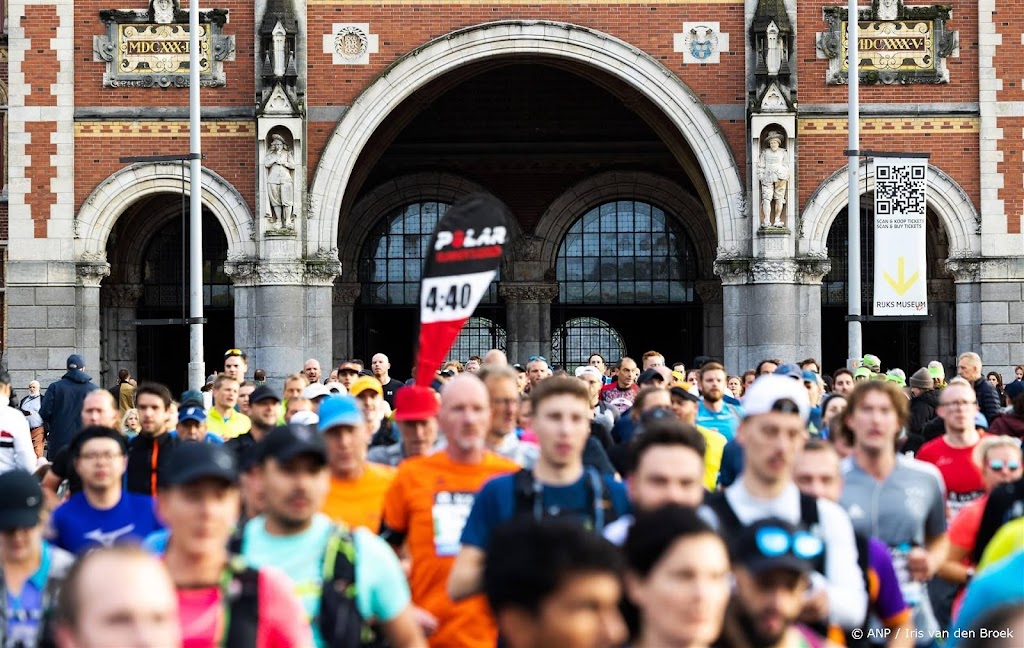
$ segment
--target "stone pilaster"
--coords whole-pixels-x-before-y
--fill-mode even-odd
[[[980,334],[981,314],[980,297],[981,291],[980,282],[980,258],[953,258],[946,261],[946,269],[954,278],[956,305],[956,344],[958,352],[980,349],[981,341]]]
[[[532,283],[518,282],[502,282],[499,286],[499,295],[504,299],[507,309],[507,339],[506,352],[511,362],[522,362],[531,355],[540,355],[549,356],[551,348],[551,302],[558,297],[559,287],[557,283],[551,282]]]
[[[137,327],[133,322],[137,315],[138,304],[143,294],[143,286],[139,284],[108,284],[100,288],[101,321],[100,331],[101,365],[99,371],[102,385],[114,384],[119,368],[127,368],[133,375],[138,376],[137,357]]]
[[[353,356],[354,306],[361,294],[361,283],[338,280],[333,287],[333,353],[332,362],[334,367]]]
[[[723,358],[724,349],[723,314],[723,287],[721,281],[716,279],[696,281],[696,290],[701,300],[703,308],[703,337],[704,343],[703,348],[704,354],[714,358]]]
[[[110,272],[110,265],[104,261],[93,261],[91,262],[81,262],[76,265],[77,280],[74,318],[75,322],[77,351],[85,361],[87,373],[92,373],[97,379],[102,368],[100,361],[100,283]],[[51,357],[51,365],[55,361]]]
[[[959,258],[948,260],[946,266],[956,282],[957,312],[957,344],[959,352],[974,351],[981,355],[986,371],[993,370],[1012,375],[1012,369],[1024,355],[1024,287],[1024,256],[1008,257]]]

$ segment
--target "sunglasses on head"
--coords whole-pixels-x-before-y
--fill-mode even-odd
[[[538,361],[542,361],[546,363],[548,362],[547,358],[541,355],[533,355],[535,356],[530,356],[529,361],[530,362]]]
[[[241,357],[245,355],[242,350],[236,348],[234,349],[230,349],[225,352],[224,355],[225,358],[232,357],[236,356]]]
[[[764,556],[774,558],[790,553],[803,560],[810,560],[821,554],[824,548],[821,538],[806,531],[798,531],[792,534],[780,527],[766,526],[758,530],[755,539],[759,550]]]
[[[1001,460],[992,460],[988,464],[991,471],[999,472],[1005,469],[1012,471],[1018,470],[1021,466],[1019,461],[1004,462]]]

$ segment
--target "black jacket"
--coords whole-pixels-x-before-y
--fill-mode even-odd
[[[976,394],[976,397],[981,413],[984,414],[989,424],[1001,415],[1001,404],[999,395],[995,388],[983,376],[973,383]]]
[[[90,376],[79,369],[67,371],[60,380],[50,385],[45,392],[39,414],[47,426],[47,458],[52,462],[57,452],[69,444],[73,434],[80,430],[82,426],[81,412],[83,402],[87,394],[97,388]]]
[[[156,497],[156,491],[154,487],[153,472],[154,456],[157,472],[165,465],[170,456],[172,450],[178,443],[179,437],[164,433],[155,438],[147,434],[140,433],[130,443],[128,453],[128,461],[126,473],[126,487],[129,492]]]
[[[921,394],[912,398],[910,402],[910,417],[908,427],[908,431],[912,434],[922,435],[925,425],[937,417],[936,410],[939,403],[938,390],[930,390],[921,393]]]

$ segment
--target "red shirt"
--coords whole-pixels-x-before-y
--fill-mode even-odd
[[[914,458],[934,464],[941,473],[946,486],[949,509],[948,516],[952,517],[967,504],[984,495],[984,484],[979,470],[972,461],[974,446],[959,448],[955,448],[949,445],[942,436],[925,443]]]

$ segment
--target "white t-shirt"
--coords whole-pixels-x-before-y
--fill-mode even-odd
[[[0,474],[18,468],[31,472],[35,470],[37,458],[32,444],[31,433],[26,417],[18,410],[8,406],[1,406],[0,411]]]

